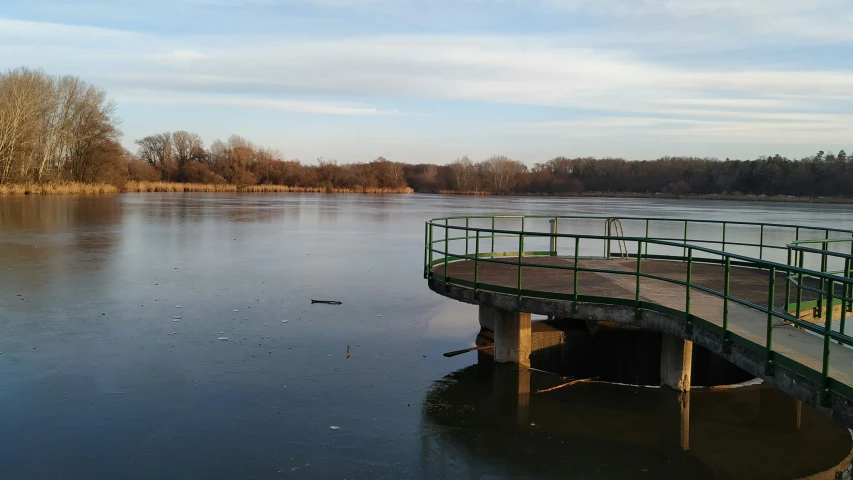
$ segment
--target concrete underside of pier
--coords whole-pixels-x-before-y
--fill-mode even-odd
[[[853,402],[841,396],[833,395],[829,407],[820,407],[818,393],[824,386],[776,363],[768,373],[766,357],[738,344],[725,345],[717,331],[698,322],[687,328],[683,315],[670,315],[651,310],[601,303],[588,303],[510,295],[481,289],[475,293],[473,289],[443,282],[444,267],[434,268],[429,284],[436,293],[481,307],[481,325],[495,331],[495,346],[510,349],[496,356],[495,360],[529,365],[530,339],[529,313],[561,318],[598,322],[605,321],[662,333],[664,338],[661,376],[667,386],[684,391],[689,382],[689,353],[691,341],[707,349],[756,377],[761,378],[808,404],[824,410],[845,426],[853,427]],[[636,296],[636,260],[596,260],[581,260],[581,267],[626,271],[625,275],[578,272],[578,288],[581,295],[631,300]],[[781,323],[773,329],[773,351],[803,366],[820,373],[824,339]],[[731,332],[757,345],[764,345],[767,334],[766,314],[738,305],[729,305],[729,328]],[[530,267],[524,267],[522,281],[523,289],[562,293],[573,293],[573,271]],[[769,285],[768,273],[750,269],[732,268],[731,287],[738,297],[760,305],[767,305]],[[681,312],[685,309],[685,287],[659,280],[641,279],[641,300]],[[691,289],[691,314],[713,325],[722,325],[723,301],[715,296]],[[479,282],[513,288],[517,286],[517,265],[482,263],[479,274]],[[830,377],[847,385],[853,385],[853,350],[833,345]],[[721,291],[723,284],[722,266],[697,263],[693,268],[692,282]],[[686,265],[682,262],[643,260],[642,271],[675,279],[686,280]],[[473,261],[454,262],[447,267],[449,276],[473,281]],[[777,278],[774,307],[781,308],[785,297],[785,281]],[[555,257],[529,259],[537,263],[554,262],[571,266],[572,260]]]

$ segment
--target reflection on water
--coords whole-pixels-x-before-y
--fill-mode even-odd
[[[821,473],[830,480],[850,465],[851,441],[849,432],[815,410],[768,386],[751,386],[728,390],[697,389],[685,394],[658,388],[641,388],[593,383],[581,383],[559,388],[567,382],[559,376],[483,362],[461,369],[432,384],[422,411],[421,437],[424,466],[433,478],[801,478]]]
[[[102,197],[4,197],[0,199],[0,474],[2,480],[181,479],[236,478],[371,479],[617,477],[712,475],[791,477],[837,464],[850,451],[849,436],[805,406],[798,429],[791,428],[790,400],[766,389],[744,389],[732,395],[695,391],[690,395],[689,450],[682,450],[683,422],[678,397],[662,391],[582,384],[537,394],[561,381],[551,376],[494,376],[493,370],[469,365],[473,354],[447,359],[441,353],[466,347],[478,330],[477,309],[433,294],[422,281],[424,220],[435,216],[467,214],[540,214],[645,215],[850,225],[853,213],[845,206],[701,202],[623,199],[473,198],[433,196],[167,194],[133,194]],[[565,375],[612,377],[635,384],[644,378],[655,384],[655,358],[645,360],[645,373],[604,365],[577,349],[550,352],[562,359]],[[593,339],[630,354],[654,350],[600,330]],[[310,298],[340,299],[341,306],[311,306]],[[518,395],[529,384],[530,396]]]

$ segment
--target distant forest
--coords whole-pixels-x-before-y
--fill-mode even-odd
[[[256,145],[235,134],[225,141],[217,140],[206,148],[199,135],[185,131],[157,133],[135,140],[136,152],[127,151],[119,142],[121,134],[114,104],[107,99],[106,91],[72,76],[51,76],[39,70],[22,68],[0,73],[0,184],[67,181],[121,185],[129,181],[156,181],[239,185],[278,185],[326,189],[397,188],[409,186],[418,192],[454,192],[504,194],[524,194],[639,193],[826,196],[853,196],[853,161],[843,149],[837,153],[819,152],[803,159],[790,159],[777,154],[750,160],[738,160],[690,157],[667,157],[644,161],[630,161],[620,158],[576,158],[558,157],[529,167],[522,162],[498,155],[476,163],[464,156],[446,165],[399,163],[381,157],[366,163],[338,164],[335,160],[319,159],[316,165],[306,165],[297,160],[285,160],[281,152]]]

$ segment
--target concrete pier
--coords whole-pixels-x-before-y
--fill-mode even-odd
[[[519,426],[527,426],[530,422],[530,370],[523,366],[511,365],[495,365],[493,373],[493,396],[495,403],[494,408],[499,417],[513,422]]]
[[[529,358],[531,350],[531,317],[530,313],[510,311],[480,305],[479,312],[480,323],[485,329],[491,326],[494,333],[494,340],[495,362],[500,363],[514,363],[528,368],[530,364]]]
[[[667,334],[662,334],[660,375],[662,384],[680,392],[689,392],[691,383],[692,352],[693,342]]]

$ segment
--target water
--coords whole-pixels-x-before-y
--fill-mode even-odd
[[[642,432],[680,419],[678,396],[670,391],[592,384],[533,395],[526,414],[537,426],[519,425],[515,395],[505,395],[500,374],[478,363],[475,353],[445,359],[440,353],[472,345],[477,332],[476,309],[430,293],[422,277],[424,219],[437,216],[492,213],[531,214],[647,215],[853,227],[853,214],[847,206],[626,199],[477,198],[432,196],[143,194],[98,198],[62,197],[5,197],[0,200],[0,477],[5,479],[196,478],[646,478],[673,476],[802,476],[835,467],[851,452],[848,432],[806,406],[801,409],[799,428],[791,427],[793,400],[765,387],[749,387],[737,395],[691,394],[691,445],[685,452],[676,440],[645,441]],[[534,374],[531,388],[555,381],[546,374]],[[342,305],[311,305],[311,299],[340,300]]]

